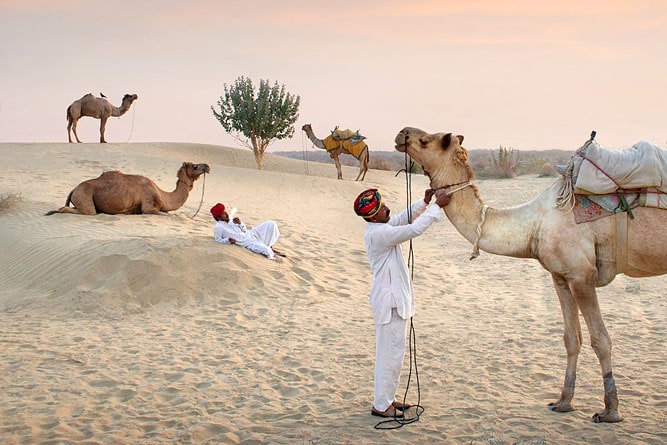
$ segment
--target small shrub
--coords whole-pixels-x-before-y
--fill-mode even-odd
[[[489,175],[490,177],[501,178],[512,178],[517,175],[519,164],[519,152],[510,147],[511,148],[504,147],[501,145],[498,150],[497,159],[492,151],[491,155],[493,166]]]
[[[21,200],[20,194],[9,193],[9,194],[0,196],[0,212],[4,212],[15,208],[17,202]]]

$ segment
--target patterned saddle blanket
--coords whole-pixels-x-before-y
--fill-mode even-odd
[[[641,204],[652,207],[667,208],[667,149],[645,141],[640,141],[628,149],[614,150],[600,147],[596,141],[591,139],[574,153],[567,166],[557,166],[557,169],[572,186],[571,192],[577,195],[585,195],[591,198],[598,195],[604,196],[620,191],[641,192]],[[599,198],[600,204],[604,203],[605,199]],[[602,207],[610,208],[611,204]]]
[[[329,153],[338,149],[345,149],[356,158],[359,160],[362,155],[367,148],[367,144],[363,140],[359,140],[355,141],[351,139],[343,140],[340,141],[335,139],[332,135],[326,137],[323,141],[326,149]]]

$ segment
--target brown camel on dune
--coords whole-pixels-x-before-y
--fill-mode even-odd
[[[162,190],[151,180],[143,176],[125,174],[118,171],[108,171],[103,173],[98,178],[87,180],[81,183],[69,193],[64,207],[57,210],[50,211],[45,215],[51,215],[55,213],[67,213],[93,215],[100,213],[113,214],[158,214],[175,210],[181,207],[187,199],[195,181],[203,174],[211,172],[208,164],[195,164],[185,161],[177,172],[177,181],[175,190],[171,192],[166,192]],[[69,207],[71,202],[75,207]]]
[[[567,355],[564,383],[560,397],[557,401],[549,404],[549,409],[559,412],[573,411],[577,361],[582,345],[582,333],[579,317],[580,311],[588,328],[591,345],[600,363],[604,389],[604,411],[593,416],[594,422],[617,422],[623,420],[618,410],[619,400],[612,371],[611,348],[612,344],[601,314],[595,287],[608,285],[620,272],[632,277],[656,276],[667,273],[667,237],[660,235],[667,224],[667,211],[658,208],[640,207],[633,209],[634,219],[630,219],[625,212],[586,223],[576,224],[572,206],[561,207],[556,205],[566,178],[562,178],[529,202],[512,208],[493,209],[484,204],[475,185],[471,183],[474,173],[468,161],[468,152],[460,145],[464,137],[445,133],[430,134],[415,128],[405,128],[395,137],[396,149],[407,154],[421,164],[436,193],[452,193],[451,203],[443,210],[457,230],[474,245],[473,258],[478,248],[490,253],[512,257],[536,259],[551,275],[561,306],[564,323],[564,342]]]
[[[349,141],[336,141],[331,135],[323,140],[316,137],[312,129],[311,124],[305,124],[302,128],[315,147],[327,150],[334,162],[337,170],[338,179],[342,180],[342,169],[339,157],[340,154],[349,154],[354,156],[360,161],[360,171],[355,181],[364,180],[367,171],[369,167],[369,152],[368,147],[365,142],[361,141],[353,144]]]
[[[74,102],[67,108],[67,113],[68,127],[67,125],[69,143],[72,143],[71,132],[72,130],[77,142],[80,143],[77,133],[77,123],[80,118],[86,116],[95,118],[101,120],[100,127],[100,143],[106,143],[105,136],[105,129],[106,123],[109,117],[119,117],[126,113],[130,108],[132,104],[138,97],[136,94],[126,94],[122,100],[121,106],[117,107],[111,104],[104,96],[101,98],[94,97],[90,92]]]

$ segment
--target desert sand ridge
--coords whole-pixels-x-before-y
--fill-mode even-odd
[[[600,304],[614,344],[614,370],[625,421],[614,425],[596,425],[589,418],[600,407],[599,366],[586,337],[580,359],[574,413],[550,413],[545,406],[558,398],[565,360],[560,309],[549,275],[536,262],[483,254],[470,262],[471,245],[444,219],[414,242],[417,346],[422,405],[427,409],[419,422],[395,431],[376,431],[369,412],[372,396],[374,329],[367,298],[371,279],[363,246],[364,223],[352,212],[352,199],[365,187],[379,187],[394,213],[406,204],[405,178],[388,171],[369,170],[363,183],[352,181],[359,167],[343,167],[344,182],[337,180],[335,166],[266,155],[263,171],[258,171],[250,150],[189,143],[68,144],[64,143],[1,143],[0,195],[19,194],[20,200],[0,214],[0,441],[4,444],[41,443],[179,443],[208,444],[409,443],[496,444],[667,443],[667,322],[666,277],[632,279],[622,275],[599,292]],[[212,173],[196,182],[184,207],[168,215],[43,215],[64,204],[68,192],[80,182],[113,168],[150,177],[164,190],[174,190],[177,170],[183,161],[209,163]],[[239,247],[215,244],[208,209],[218,201],[239,208],[239,217],[251,225],[272,218],[283,232],[277,246],[289,256],[272,261]],[[523,175],[515,179],[476,181],[488,206],[507,207],[527,201],[555,180]],[[424,176],[412,176],[413,199],[418,199],[428,185]],[[414,374],[409,399],[417,399]],[[205,189],[200,213],[193,217]]]

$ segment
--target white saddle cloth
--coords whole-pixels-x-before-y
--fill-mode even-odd
[[[573,157],[574,165],[573,173],[574,183],[574,194],[603,194],[614,193],[618,188],[629,189],[645,188],[663,192],[667,192],[667,149],[646,141],[640,141],[630,148],[618,150],[602,148],[594,141],[590,141],[578,150]],[[647,193],[645,206],[667,208],[667,195],[655,193]]]

